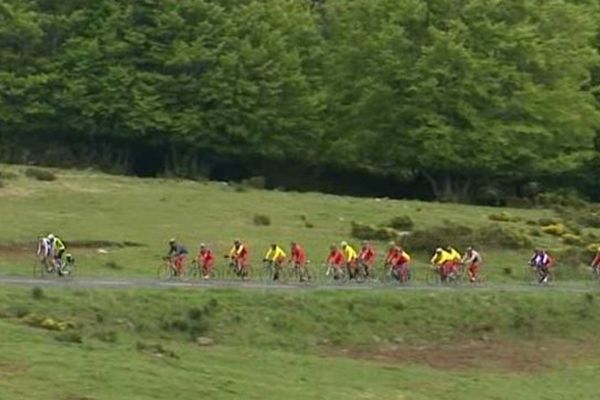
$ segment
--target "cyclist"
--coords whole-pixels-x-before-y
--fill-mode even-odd
[[[234,269],[235,273],[239,276],[246,276],[248,271],[248,266],[249,254],[248,247],[244,244],[238,239],[236,239],[227,257],[229,257],[231,261],[230,264]]]
[[[434,255],[430,261],[432,265],[438,272],[442,281],[443,282],[453,275],[451,275],[454,271],[455,257],[441,247],[436,249]]]
[[[405,252],[401,246],[395,246],[394,256],[391,260],[391,268],[392,276],[399,281],[404,282],[408,281],[410,277],[410,271],[409,266],[411,258],[409,254]]]
[[[200,243],[199,250],[197,256],[197,263],[201,270],[202,275],[204,279],[209,279],[212,274],[215,261],[215,257],[213,252],[203,243]]]
[[[369,277],[373,274],[375,265],[376,257],[376,253],[374,247],[367,241],[363,241],[361,250],[358,259],[359,267],[363,270],[365,277]]]
[[[550,275],[550,269],[553,264],[553,260],[551,256],[545,251],[540,249],[535,249],[533,254],[529,262],[530,266],[535,269],[539,277],[539,282],[540,284],[548,282]]]
[[[169,250],[167,256],[170,259],[171,267],[174,268],[176,275],[181,276],[183,273],[184,264],[187,257],[188,251],[183,245],[177,243],[176,239],[173,238],[169,240]]]
[[[349,275],[350,281],[356,277],[356,272],[358,257],[356,250],[345,241],[341,241],[341,247],[344,256],[346,269]]]
[[[397,247],[395,243],[393,242],[389,242],[388,249],[385,259],[384,265],[386,269],[387,271],[387,269],[392,267],[397,256]]]
[[[57,236],[53,234],[49,234],[47,238],[50,243],[51,247],[51,251],[55,265],[58,269],[62,269],[62,257],[66,250],[66,247],[63,241]]]
[[[597,249],[596,254],[591,264],[592,272],[597,275],[600,274],[600,245]]]
[[[41,263],[45,266],[48,272],[52,272],[53,269],[51,261],[52,251],[52,246],[50,240],[46,237],[40,237],[36,254]]]
[[[327,270],[326,275],[328,276],[332,273],[335,280],[343,278],[344,274],[345,257],[341,250],[337,248],[337,246],[332,244],[330,247],[330,251],[326,261]]]
[[[470,283],[474,283],[478,279],[479,271],[480,266],[482,261],[482,257],[473,247],[469,246],[466,250],[465,254],[461,261],[462,264],[467,266],[467,271]]]
[[[303,248],[298,243],[293,241],[291,243],[289,264],[291,263],[296,271],[298,271],[300,278],[301,283],[305,278],[310,279],[310,275],[308,272],[306,264],[308,262],[306,254]]]
[[[283,264],[287,256],[283,249],[275,243],[272,243],[266,253],[262,261],[269,264],[273,269],[273,280],[278,280],[280,276],[281,271],[283,267]]]

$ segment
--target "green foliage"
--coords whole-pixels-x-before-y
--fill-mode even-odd
[[[49,182],[54,181],[57,179],[56,175],[50,171],[41,169],[33,168],[28,168],[25,170],[25,174],[27,177],[35,179],[39,181],[45,181]]]
[[[487,216],[491,221],[500,222],[518,222],[522,219],[511,215],[507,212],[502,212],[498,213],[493,213]]]
[[[409,216],[405,215],[403,216],[398,216],[391,219],[386,225],[394,229],[401,230],[409,230],[413,228],[414,226],[414,222]]]
[[[498,206],[510,192],[507,188],[527,182],[524,193],[533,198],[539,191],[537,180],[560,186],[552,177],[567,179],[592,158],[594,136],[600,121],[596,98],[598,11],[593,2],[523,0],[519,5],[473,0],[454,2],[411,0],[331,1],[249,0],[150,1],[119,0],[37,2],[5,0],[0,25],[0,119],[0,157],[4,160],[36,159],[68,165],[94,161],[117,170],[135,171],[132,160],[155,160],[154,152],[161,152],[165,171],[176,176],[212,176],[204,163],[222,168],[216,160],[222,154],[236,161],[233,175],[243,178],[248,163],[254,166],[252,174],[274,169],[269,162],[302,164],[299,175],[308,181],[334,166],[393,178],[406,183],[427,182],[438,200],[478,199]],[[539,197],[544,204],[556,204],[559,198]],[[473,193],[483,187],[487,193]]]
[[[41,300],[45,298],[45,296],[44,292],[42,288],[35,286],[37,287],[32,288],[32,290],[31,294],[33,299],[37,300]]]
[[[242,181],[242,185],[243,185],[250,188],[259,189],[265,189],[266,187],[266,178],[259,176],[257,177],[253,177],[246,179]]]
[[[352,221],[351,224],[351,236],[358,239],[365,240],[370,240],[385,241],[398,239],[399,235],[398,231],[392,228],[378,226]]]
[[[575,246],[581,246],[585,245],[585,240],[579,236],[575,234],[569,233],[567,233],[562,235],[562,239],[565,244]]]
[[[269,226],[271,223],[270,217],[266,215],[262,214],[258,214],[254,215],[253,220],[254,225],[259,226]]]
[[[555,224],[544,226],[541,229],[544,233],[555,236],[562,236],[567,233],[568,233],[568,229],[565,225],[561,223],[556,223],[558,224]]]

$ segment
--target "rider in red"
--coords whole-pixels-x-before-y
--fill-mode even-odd
[[[305,250],[296,242],[291,242],[291,246],[289,263],[291,263],[298,273],[300,277],[300,281],[302,282],[306,279],[310,280],[311,278],[307,268],[308,259]]]
[[[367,276],[371,275],[374,269],[376,259],[376,255],[374,247],[367,241],[363,241],[361,250],[359,254],[359,262],[361,266],[365,268],[365,272]]]
[[[595,257],[592,262],[591,266],[594,273],[598,273],[600,269],[600,246],[597,250]]]
[[[290,257],[290,261],[294,266],[295,267],[304,267],[307,261],[307,257],[305,252],[303,248],[297,243],[292,241],[291,246]]]
[[[213,252],[203,243],[200,246],[199,251],[197,257],[197,263],[201,268],[202,274],[204,279],[208,279],[212,273],[215,261],[215,257]]]
[[[248,268],[249,262],[248,264],[249,258],[249,252],[247,246],[239,240],[235,240],[233,246],[230,251],[229,256],[233,265],[239,269],[238,273],[246,273]]]
[[[398,249],[395,243],[390,241],[389,245],[385,260],[385,265],[386,267],[390,267],[394,265],[395,259],[397,258],[398,254]]]
[[[331,268],[335,268],[337,273],[343,270],[346,264],[346,260],[344,255],[342,251],[335,245],[330,245],[330,252],[327,258],[326,263],[328,267],[328,275]]]

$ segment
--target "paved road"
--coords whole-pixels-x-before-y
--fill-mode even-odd
[[[12,276],[0,277],[0,285],[8,285],[28,287],[42,286],[63,288],[72,287],[76,288],[113,289],[132,289],[136,288],[155,289],[197,289],[220,288],[231,288],[249,290],[356,290],[364,291],[386,289],[408,291],[454,291],[458,290],[473,291],[525,292],[538,291],[585,292],[595,291],[600,293],[600,285],[582,282],[555,283],[550,286],[541,287],[533,284],[487,284],[474,287],[468,286],[433,286],[421,284],[414,284],[407,286],[384,285],[380,283],[347,284],[284,284],[256,281],[243,282],[234,280],[220,280],[195,282],[161,281],[155,279],[133,278],[129,279],[117,278],[94,278],[88,277],[76,278],[71,280],[54,278],[40,279]]]

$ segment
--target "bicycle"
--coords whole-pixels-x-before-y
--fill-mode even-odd
[[[41,258],[36,258],[33,265],[33,278],[44,278],[52,274],[56,271],[57,267],[55,265],[56,260],[51,257],[45,257]]]
[[[345,268],[344,266],[340,266],[334,265],[328,264],[330,265],[323,265],[326,269],[326,273],[325,274],[329,279],[337,282],[341,282],[346,280],[347,278]]]
[[[592,280],[596,282],[600,283],[600,266],[596,265],[592,265],[591,271],[592,273]]]
[[[308,265],[311,261],[307,261],[303,265],[295,262],[292,266],[288,266],[287,271],[288,271],[287,275],[288,279],[295,280],[301,282],[312,281],[313,277],[309,270]]]
[[[406,284],[412,279],[410,265],[406,263],[390,268],[390,273],[391,277],[397,281],[402,284]]]
[[[551,283],[554,279],[552,270],[550,266],[534,265],[530,265],[534,276],[535,283],[539,285],[543,285]]]
[[[177,270],[171,257],[163,257],[163,263],[158,267],[157,272],[157,278],[160,280],[170,280],[174,278],[180,278],[185,277],[185,267],[182,267],[181,272]]]

